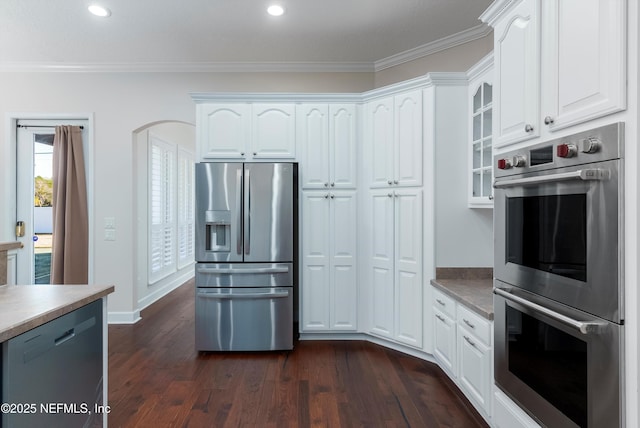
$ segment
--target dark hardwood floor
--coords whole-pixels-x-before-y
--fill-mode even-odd
[[[118,427],[368,427],[480,427],[486,425],[448,378],[436,365],[365,341],[299,341],[291,352],[217,353],[199,353],[194,350],[194,283],[190,281],[142,312],[142,321],[134,325],[109,325],[109,427]]]

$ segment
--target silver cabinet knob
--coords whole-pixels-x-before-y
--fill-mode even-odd
[[[529,133],[533,131],[533,129],[534,129],[532,125],[528,124],[526,124],[524,129],[525,131],[525,132]]]
[[[327,194],[323,196],[325,197],[323,198],[328,199],[329,195],[330,194]]]
[[[398,180],[394,180],[394,184],[398,185],[397,184],[400,182]]]
[[[335,183],[333,181],[331,184],[331,187],[335,187]]]
[[[328,187],[328,183],[326,181],[324,184],[324,187]]]
[[[332,193],[330,197],[332,199],[334,199],[335,197]]]
[[[544,119],[544,123],[547,125],[553,124],[554,123],[554,119],[550,116],[546,116]]]
[[[388,185],[392,185],[394,183],[390,180],[388,180]]]
[[[257,154],[257,152],[253,152],[253,156],[256,156]]]
[[[494,198],[494,196],[493,195],[489,195],[488,198],[489,200],[493,200]]]
[[[243,152],[241,152],[240,155],[243,156],[246,154]]]
[[[389,193],[388,194],[387,196],[390,198],[393,197],[393,194]]]

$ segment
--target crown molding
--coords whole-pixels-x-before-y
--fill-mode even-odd
[[[319,102],[342,103],[358,103],[362,102],[362,93],[278,93],[226,92],[192,92],[188,94],[196,104],[215,102],[235,102],[239,103],[244,102],[285,102],[289,103],[294,102]]]
[[[493,52],[491,52],[481,59],[468,70],[467,73],[468,80],[470,81],[474,79],[486,71],[493,68]]]
[[[116,72],[129,73],[144,72],[189,73],[200,72],[204,73],[227,72],[338,72],[371,73],[376,72],[431,55],[438,52],[488,36],[492,30],[488,25],[482,24],[475,27],[401,53],[373,62],[175,62],[103,63],[64,63],[0,62],[0,72],[57,72],[112,73]],[[521,0],[499,0],[513,3]]]
[[[492,32],[492,28],[484,24],[482,24],[472,28],[435,41],[400,53],[380,60],[374,63],[374,69],[376,72],[402,64],[411,61],[422,58],[447,49],[460,45],[488,36]]]
[[[483,22],[493,27],[497,21],[502,16],[512,7],[516,5],[523,0],[494,0],[494,2],[480,15],[479,19]]]
[[[189,62],[169,63],[159,62],[137,63],[30,63],[16,62],[14,63],[0,63],[0,72],[92,72],[96,73],[107,72],[127,72],[131,73],[142,72],[190,73],[199,72],[205,73],[218,72],[359,72],[374,72],[374,67],[372,63],[364,62]]]

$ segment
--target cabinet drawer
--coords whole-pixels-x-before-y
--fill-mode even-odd
[[[433,307],[437,309],[450,317],[455,320],[456,318],[455,312],[456,304],[453,298],[450,297],[433,287]]]
[[[457,322],[480,340],[484,342],[484,345],[491,346],[491,331],[490,322],[461,304],[458,305],[457,318]]]

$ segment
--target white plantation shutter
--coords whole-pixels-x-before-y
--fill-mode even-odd
[[[177,192],[178,203],[177,204],[178,241],[177,250],[177,263],[179,269],[193,262],[194,258],[194,172],[194,154],[179,147],[177,154],[178,161]]]
[[[153,283],[176,271],[177,262],[176,251],[176,202],[175,198],[176,188],[176,145],[162,140],[150,134],[149,143],[149,255],[149,282]]]

